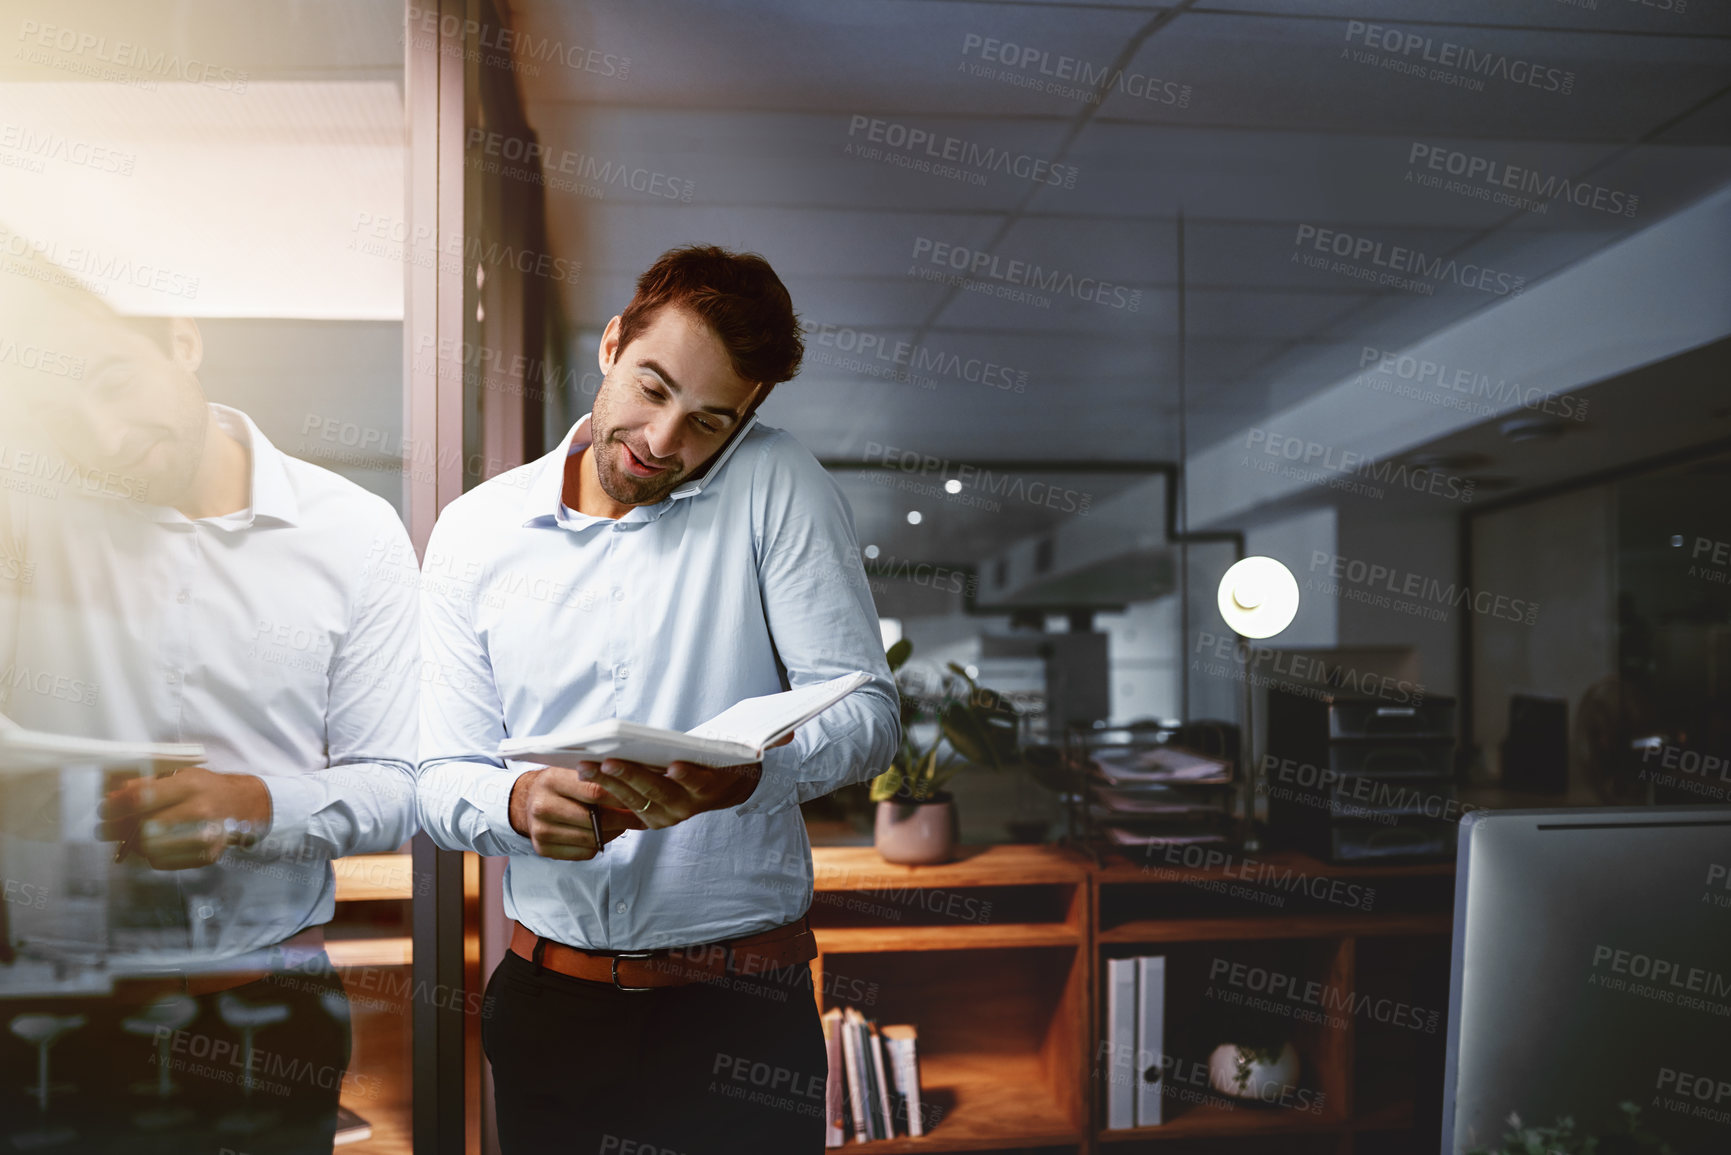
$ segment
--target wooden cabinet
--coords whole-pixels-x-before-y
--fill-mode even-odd
[[[957,862],[925,868],[886,864],[872,848],[820,848],[814,852],[814,897],[810,913],[821,953],[811,966],[820,1008],[850,1004],[881,1024],[906,1022],[918,1027],[922,1098],[941,1115],[926,1136],[848,1145],[877,1152],[1081,1149],[1090,1127],[1086,1067],[1090,997],[1089,886],[1085,860],[1043,847],[970,847]]]
[[[342,1104],[362,1117],[373,1127],[373,1137],[338,1148],[354,1155],[407,1155],[411,1151],[410,1096],[412,998],[410,901],[415,887],[409,852],[345,857],[334,861],[337,912],[326,928],[327,952],[341,974],[351,1003],[352,1054],[342,1096]]]
[[[959,861],[931,867],[892,866],[869,847],[820,847],[813,850],[815,891],[810,913],[821,953],[811,966],[819,1009],[850,1005],[882,1024],[908,1022],[918,1027],[923,1097],[942,1114],[926,1136],[846,1145],[866,1153],[946,1151],[1111,1153],[1203,1151],[1234,1155],[1386,1155],[1427,1149],[1417,1136],[1436,1123],[1440,1107],[1453,877],[1452,864],[1338,867],[1286,852],[1209,861],[1190,853],[1094,863],[1058,846],[966,847]],[[338,915],[329,928],[330,951],[350,991],[356,1042],[347,1104],[374,1124],[374,1138],[344,1151],[395,1155],[408,1151],[411,990],[408,912],[413,885],[408,855],[376,855],[338,861]],[[1159,1127],[1106,1131],[1101,1053],[1105,959],[1143,954],[1166,955],[1167,1048],[1178,1061]],[[1292,1101],[1283,1106],[1228,1101],[1206,1087],[1209,1008],[1223,999],[1258,1000],[1288,1022],[1303,1065]]]
[[[1104,980],[1104,959],[1143,954],[1166,955],[1167,1048],[1176,1077],[1167,1088],[1162,1126],[1094,1133],[1100,1148],[1127,1153],[1176,1140],[1216,1140],[1205,1149],[1248,1152],[1269,1149],[1330,1152],[1334,1155],[1427,1149],[1411,1139],[1416,1125],[1434,1125],[1427,1096],[1440,1097],[1453,888],[1453,863],[1332,865],[1295,853],[1202,852],[1194,848],[1164,850],[1137,861],[1117,857],[1092,871],[1096,984]],[[1208,1023],[1222,1007],[1285,1029],[1300,1057],[1301,1074],[1277,1104],[1244,1103],[1212,1093],[1205,1074],[1209,1052],[1220,1039],[1208,1034]],[[1103,1096],[1094,1118],[1104,1119]]]
[[[1341,867],[1290,854],[1093,863],[1055,846],[969,847],[958,862],[932,867],[898,867],[883,862],[871,848],[817,848],[812,916],[822,953],[812,966],[819,1007],[850,1004],[881,1023],[908,1022],[919,1028],[923,1095],[946,1112],[926,1136],[847,1145],[869,1151],[1165,1151],[1387,1153],[1422,1149],[1413,1136],[1415,1118],[1431,1119],[1426,1095],[1440,1090],[1443,1040],[1453,865]],[[1107,958],[1166,955],[1167,1050],[1173,1057],[1162,1126],[1105,1130],[1102,997]],[[1303,1067],[1285,1106],[1226,1100],[1206,1085],[1211,1001],[1255,1006],[1289,1027]]]

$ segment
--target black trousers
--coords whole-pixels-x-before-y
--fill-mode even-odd
[[[824,1150],[824,1096],[828,1061],[808,970],[796,967],[789,977],[746,976],[638,992],[561,975],[508,951],[488,983],[483,1013],[483,1046],[493,1066],[499,1138],[505,1155],[765,1155],[814,1155]]]
[[[122,1027],[145,1006],[115,998],[0,999],[0,1150],[27,1150],[66,1155],[330,1155],[351,1049],[350,1007],[341,979],[322,950],[307,960],[274,970],[258,981],[196,999],[196,1015],[182,1027],[141,1035]],[[86,1023],[61,1035],[49,1050],[50,1097],[46,1114],[34,1096],[38,1078],[38,1051],[9,1028],[20,1015],[84,1015]],[[226,997],[259,1008],[282,1007],[287,1016],[254,1031],[250,1052],[242,1032],[224,1022],[220,1007]],[[158,1097],[158,1081],[165,1065],[173,1090],[168,1098]]]

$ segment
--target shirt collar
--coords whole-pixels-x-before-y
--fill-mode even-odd
[[[285,457],[245,413],[227,406],[210,402],[209,407],[219,426],[246,450],[249,461],[250,503],[246,508],[231,514],[199,519],[204,524],[230,532],[251,527],[261,518],[292,527],[299,522],[300,508],[294,487],[288,475]],[[138,515],[163,524],[189,526],[194,522],[175,509],[165,505],[145,504],[137,508]]]
[[[564,437],[559,448],[542,460],[537,473],[527,488],[523,510],[523,526],[543,521],[560,522],[565,466],[568,458],[591,444],[590,421],[592,414],[585,414]],[[622,522],[655,520],[672,507],[673,502],[700,495],[729,459],[758,420],[754,412],[729,439],[726,445],[698,476],[683,483],[664,499],[654,504],[634,507],[617,521]],[[596,518],[596,522],[616,519]],[[589,520],[579,513],[577,517]]]
[[[284,456],[244,412],[213,402],[210,407],[220,427],[239,442],[248,452],[250,463],[250,506],[246,517],[228,523],[231,528],[249,527],[261,518],[291,526],[297,524],[300,514],[299,502],[289,477]]]

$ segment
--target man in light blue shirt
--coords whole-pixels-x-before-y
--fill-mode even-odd
[[[75,764],[51,774],[0,774],[0,867],[45,897],[39,908],[11,907],[0,949],[0,1083],[13,1088],[42,1060],[32,1033],[65,1026],[53,1060],[76,1088],[29,1112],[0,1110],[0,1147],[66,1143],[79,1150],[117,1150],[147,1128],[164,1150],[212,1153],[269,1129],[270,1151],[330,1152],[352,1044],[348,997],[322,945],[335,905],[334,857],[392,850],[413,835],[418,653],[417,574],[407,533],[390,504],[331,472],[284,455],[243,412],[209,402],[201,382],[203,335],[192,319],[124,319],[46,266],[0,276],[0,344],[24,338],[79,372],[61,375],[0,364],[0,714],[23,727],[88,741],[200,743],[204,762],[167,776],[110,778]],[[156,1097],[142,1105],[127,1096],[137,1083],[157,1083]],[[226,1056],[238,1061],[177,1062],[176,1056]]]
[[[421,824],[442,847],[513,856],[504,879],[505,910],[519,925],[491,984],[484,1041],[494,1069],[504,1150],[596,1149],[608,1137],[679,1151],[822,1149],[824,1046],[806,965],[815,950],[803,919],[812,899],[809,845],[798,804],[882,771],[900,742],[898,706],[845,497],[808,451],[755,416],[772,386],[796,374],[802,348],[788,293],[763,259],[696,246],[667,253],[640,279],[631,305],[608,324],[600,346],[601,385],[593,409],[549,456],[485,483],[443,511],[423,562],[424,685],[419,800]],[[551,767],[506,764],[494,754],[501,739],[613,718],[686,731],[742,699],[827,680],[860,669],[873,681],[806,724],[759,764],[715,769],[682,762],[663,769],[614,760]],[[766,1063],[817,1096],[768,1105],[717,1091],[716,1064]],[[607,1057],[622,1044],[633,1049],[630,1068]]]

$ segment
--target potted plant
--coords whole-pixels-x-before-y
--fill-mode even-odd
[[[1619,1114],[1607,1130],[1595,1135],[1578,1132],[1573,1116],[1560,1117],[1552,1127],[1524,1126],[1518,1114],[1512,1112],[1507,1121],[1510,1129],[1495,1148],[1474,1147],[1468,1155],[1527,1155],[1538,1152],[1548,1155],[1619,1155],[1650,1152],[1654,1155],[1676,1155],[1675,1149],[1640,1122],[1641,1108],[1632,1101],[1618,1103]]]
[[[996,692],[979,686],[971,675],[954,663],[949,663],[934,695],[914,693],[903,668],[913,649],[910,641],[904,638],[890,647],[886,655],[891,671],[898,674],[903,741],[891,765],[871,782],[870,799],[877,804],[875,840],[879,853],[889,862],[913,865],[941,863],[954,859],[958,828],[952,795],[941,789],[951,776],[968,764],[999,770],[1018,761],[1018,713]],[[924,748],[913,737],[916,725],[935,721],[936,733]]]

